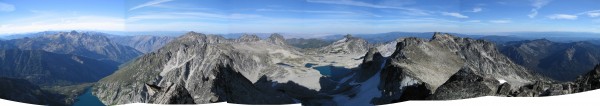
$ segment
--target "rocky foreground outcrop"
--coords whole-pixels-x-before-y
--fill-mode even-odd
[[[460,70],[452,76],[431,95],[428,99],[439,100],[450,100],[470,98],[495,95],[501,83],[497,80],[493,78],[480,76],[474,73],[472,69],[465,67]]]
[[[544,78],[516,64],[515,64],[497,50],[494,44],[486,41],[467,38],[461,38],[442,33],[436,33],[430,40],[426,40],[417,38],[407,38],[397,44],[395,52],[390,57],[381,75],[382,81],[380,86],[383,91],[383,96],[379,99],[378,104],[403,101],[408,100],[425,99],[435,92],[441,86],[445,83],[456,73],[462,69],[472,70],[472,74],[495,80],[503,80],[512,85],[512,89],[516,89],[520,86],[535,82],[544,80]]]
[[[268,41],[257,39],[258,37],[250,35],[246,35],[236,40],[227,40],[221,37],[190,32],[183,36],[176,39],[156,52],[147,54],[135,60],[112,75],[101,80],[94,86],[93,94],[99,97],[103,103],[110,105],[141,102],[146,103],[172,104],[177,103],[193,103],[197,104],[204,103],[224,102],[248,104],[283,104],[296,103],[295,98],[302,99],[302,96],[308,95],[321,89],[319,83],[320,75],[317,71],[294,70],[292,66],[286,65],[302,59],[300,53],[292,49],[272,43],[285,42],[276,35],[272,36]]]

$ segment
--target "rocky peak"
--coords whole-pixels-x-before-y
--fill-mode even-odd
[[[260,41],[260,39],[257,35],[253,34],[252,35],[246,34],[243,35],[236,41],[241,42],[249,42]]]
[[[363,62],[364,63],[366,63],[374,61],[374,59],[383,58],[383,56],[378,52],[380,51],[376,48],[371,48],[364,57]]]
[[[453,39],[458,37],[451,35],[447,33],[435,32],[432,38],[430,39],[433,40],[448,40]]]
[[[198,33],[194,31],[191,31],[184,34],[185,35],[201,35],[201,33]]]
[[[368,44],[366,40],[358,38],[352,37],[353,36],[349,34],[344,37],[344,38],[333,43],[327,46],[321,48],[318,50],[322,53],[326,53],[339,54],[337,53],[346,54],[361,54],[366,53],[368,48]]]
[[[349,39],[354,37],[350,34],[348,34],[344,36],[344,38],[348,38]]]
[[[278,45],[285,45],[286,43],[285,38],[281,35],[277,33],[273,33],[275,34],[271,34],[271,35],[267,40],[268,42]]]
[[[69,31],[69,35],[75,35],[79,34],[77,31],[73,30],[70,32]]]

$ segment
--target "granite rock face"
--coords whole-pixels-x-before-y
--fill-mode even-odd
[[[456,73],[452,76],[431,95],[428,99],[437,100],[451,100],[471,98],[485,96],[492,96],[496,95],[497,90],[500,85],[499,81],[493,78],[488,78],[477,75],[471,69],[467,68],[463,68]]]
[[[285,38],[281,35],[277,33],[275,33],[271,35],[267,40],[267,41],[276,45],[287,45]]]

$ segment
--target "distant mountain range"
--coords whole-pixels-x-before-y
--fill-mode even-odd
[[[28,38],[17,39],[7,40],[5,43],[13,46],[4,46],[7,47],[14,47],[18,49],[29,50],[42,50],[55,53],[66,54],[73,54],[95,59],[102,61],[112,62],[123,63],[138,56],[142,54],[142,53],[130,47],[126,46],[120,45],[109,40],[107,36],[103,34],[95,33],[81,33],[74,31],[70,32],[59,32],[55,34],[52,34]]]
[[[44,105],[69,105],[74,102],[76,97],[84,91],[88,87],[100,79],[111,74],[118,69],[119,64],[132,60],[142,53],[130,47],[117,44],[107,38],[115,35],[106,34],[97,32],[43,32],[30,35],[24,37],[0,41],[0,78],[13,79],[15,80],[7,80],[4,87],[11,87],[1,91],[12,92],[12,93],[1,93],[5,95],[1,98],[23,102]],[[13,93],[18,93],[24,96],[17,96]],[[13,83],[19,83],[24,85],[11,84]]]
[[[539,39],[537,40],[530,40],[510,42],[504,44],[500,46],[502,53],[510,58],[515,62],[528,68],[548,76],[559,81],[571,81],[595,66],[596,64],[600,64],[600,46],[583,41],[568,43],[563,43],[553,42],[546,39]]]
[[[160,48],[175,38],[176,37],[170,36],[154,36],[144,35],[140,35],[138,36],[115,36],[109,37],[111,41],[112,41],[118,44],[127,46],[135,48],[138,52],[139,51],[143,53],[146,53],[154,51]]]

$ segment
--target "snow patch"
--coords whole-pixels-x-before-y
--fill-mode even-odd
[[[503,84],[507,82],[506,80],[502,79],[497,79],[501,85],[502,84]]]
[[[340,105],[344,106],[348,105],[348,106],[352,105],[361,106],[367,106],[374,105],[370,103],[373,98],[381,97],[381,91],[378,87],[381,81],[381,70],[378,70],[378,72],[370,78],[364,82],[359,84],[361,85],[357,88],[358,92],[354,98],[351,98],[346,95],[334,95],[334,96],[333,100]],[[385,61],[381,64],[382,69],[386,61]]]

